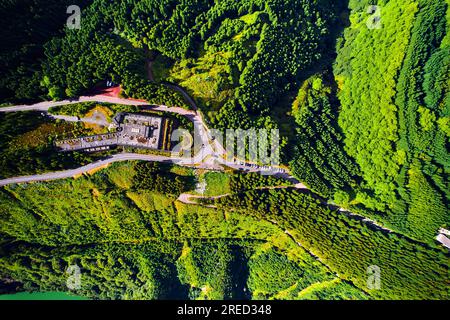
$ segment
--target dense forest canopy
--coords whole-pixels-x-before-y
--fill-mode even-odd
[[[434,237],[439,227],[448,226],[450,218],[448,214],[450,157],[449,148],[448,122],[450,115],[448,73],[445,81],[441,74],[449,68],[448,60],[444,57],[449,48],[450,24],[448,2],[439,0],[425,1],[380,1],[383,27],[378,30],[367,29],[366,17],[355,9],[351,15],[352,28],[346,29],[338,47],[338,54],[334,67],[335,77],[340,89],[338,95],[341,110],[338,121],[344,135],[345,149],[360,167],[363,183],[347,196],[347,203],[384,213],[383,219],[386,224],[417,239],[425,241]],[[432,90],[430,82],[435,84]]]
[[[60,37],[64,35],[63,28],[67,18],[65,14],[67,7],[73,2],[68,0],[58,0],[50,2],[45,0],[1,0],[0,5],[3,16],[0,22],[0,36],[2,43],[0,50],[0,96],[1,102],[12,101],[33,101],[46,98],[46,91],[40,84],[43,78],[44,45],[54,37]],[[78,4],[83,7],[82,3]]]

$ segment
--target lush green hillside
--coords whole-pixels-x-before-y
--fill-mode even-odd
[[[330,209],[312,196],[298,191],[282,189],[278,190],[252,191],[215,200],[221,209],[234,209],[243,214],[247,214],[253,217],[273,221],[290,232],[306,249],[317,256],[343,279],[350,281],[363,290],[367,290],[374,298],[389,299],[446,299],[448,295],[448,253],[443,249],[437,249],[409,239],[397,234],[379,230],[355,217],[349,217],[344,213]],[[379,289],[368,290],[368,268],[373,265],[379,266],[381,274],[381,285]]]
[[[350,1],[348,25],[337,39],[337,55],[331,69],[325,69],[303,82],[293,103],[291,115],[295,118],[297,133],[292,149],[290,163],[294,174],[314,191],[340,205],[370,217],[397,231],[423,242],[433,243],[439,227],[449,227],[450,218],[448,214],[450,157],[448,152],[449,90],[448,78],[450,67],[448,56],[450,27],[450,7],[445,0],[421,1],[390,1],[377,1],[380,8],[381,24],[379,29],[369,28],[367,24],[371,16],[367,12],[370,1]]]
[[[351,196],[345,200],[352,205],[362,206],[385,214],[378,217],[388,225],[417,239],[428,241],[433,239],[438,229],[449,224],[448,205],[449,194],[448,181],[449,164],[447,123],[450,115],[448,105],[448,82],[443,75],[449,67],[447,56],[448,41],[442,41],[450,29],[446,16],[449,9],[444,0],[422,1],[380,1],[382,21],[382,29],[370,29],[366,27],[367,16],[358,6],[350,14],[351,27],[346,29],[340,45],[334,71],[339,87],[338,95],[341,105],[339,120],[344,136],[345,150],[353,157],[360,168],[363,181]]]
[[[334,273],[299,246],[278,227],[270,222],[256,219],[242,214],[184,204],[176,201],[177,194],[168,196],[149,189],[136,180],[142,166],[148,164],[131,162],[124,164],[116,164],[91,176],[48,183],[36,183],[20,186],[9,186],[1,190],[0,213],[0,232],[3,238],[11,240],[1,245],[0,276],[4,279],[12,278],[22,282],[25,290],[66,291],[67,266],[76,263],[82,271],[82,288],[75,294],[102,299],[197,298],[201,299],[236,298],[282,298],[297,299],[299,292],[316,283],[338,279]],[[351,298],[365,295],[351,285],[345,290],[330,290],[323,295]],[[152,172],[156,179],[186,179],[190,175],[171,177],[169,171]],[[283,274],[279,274],[279,266],[286,268]]]
[[[60,181],[2,188],[0,205],[1,235],[17,241],[3,243],[0,274],[21,281],[28,290],[66,290],[64,270],[70,264],[77,263],[82,269],[84,287],[74,293],[95,298],[172,298],[178,295],[197,299],[252,298],[304,299],[309,298],[402,298],[406,299],[443,298],[447,296],[448,255],[441,249],[433,248],[398,235],[381,231],[345,214],[331,210],[313,197],[290,189],[239,192],[229,197],[216,200],[219,209],[188,205],[176,201],[177,193],[168,196],[148,189],[136,181],[143,162],[116,164],[93,175]],[[381,270],[381,290],[370,290],[367,286],[367,267],[377,265]],[[174,179],[168,175],[169,171],[161,169],[152,173],[156,179]],[[187,179],[189,174],[175,179]]]

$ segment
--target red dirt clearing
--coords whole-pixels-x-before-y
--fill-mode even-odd
[[[129,100],[139,102],[148,102],[146,100],[142,99],[128,98],[126,99]]]
[[[116,86],[112,87],[102,88],[97,88],[93,90],[93,94],[95,95],[99,95],[111,97],[116,97],[118,98],[121,91],[121,86]]]

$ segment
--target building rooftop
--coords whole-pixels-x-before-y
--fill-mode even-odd
[[[158,117],[133,114],[127,114],[122,118],[122,122],[119,127],[121,130],[118,142],[119,145],[124,145],[156,149],[158,148],[162,122],[162,118]]]

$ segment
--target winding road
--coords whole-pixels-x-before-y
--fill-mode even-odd
[[[7,184],[23,183],[41,181],[45,181],[69,178],[82,174],[86,173],[90,171],[107,165],[116,162],[132,160],[155,161],[162,162],[171,160],[171,158],[163,156],[155,155],[148,155],[129,153],[119,153],[107,158],[78,168],[35,175],[16,177],[0,180],[0,186],[9,185]]]

